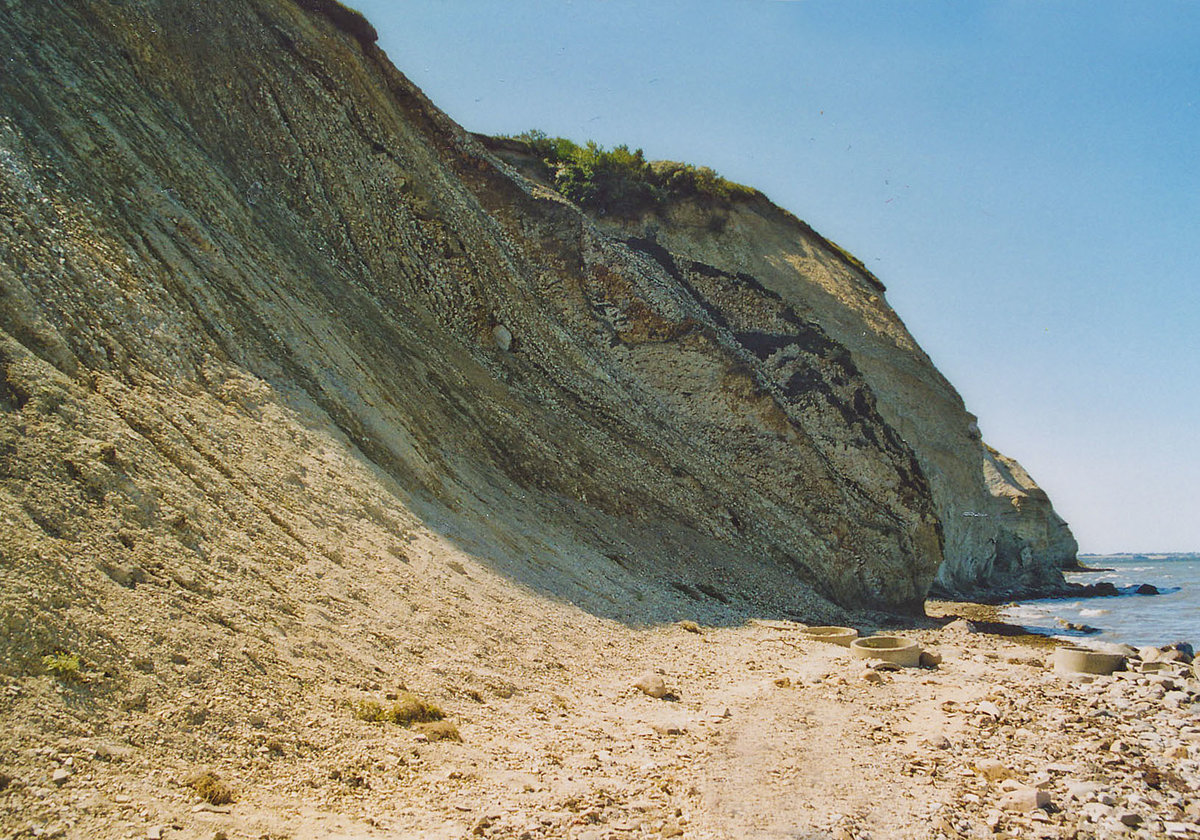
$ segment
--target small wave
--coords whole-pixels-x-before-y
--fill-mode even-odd
[[[1106,609],[1081,609],[1078,614],[1082,617],[1094,617],[1109,614],[1110,610]]]
[[[1004,610],[1006,615],[1014,619],[1036,619],[1048,617],[1053,613],[1049,610],[1027,605],[1021,605]]]
[[[1182,591],[1183,587],[1177,586],[1158,586],[1160,596],[1161,595],[1173,594]]]

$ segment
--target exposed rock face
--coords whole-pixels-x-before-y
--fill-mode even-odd
[[[1046,574],[1040,571],[1045,568],[1069,568],[1077,566],[1078,545],[1066,523],[1055,512],[1047,495],[1016,461],[1003,455],[989,446],[985,446],[984,475],[994,500],[993,508],[1002,521],[1004,528],[1020,542],[1019,555],[1026,560],[1026,567],[1034,574]],[[1047,574],[1046,579],[1031,582],[1033,586],[1046,585],[1053,576]]]
[[[1059,569],[1073,565],[1077,546],[1066,524],[1056,515],[1046,495],[1017,463],[983,444],[975,417],[967,412],[957,391],[938,371],[885,300],[883,285],[859,262],[786,211],[760,195],[723,202],[685,200],[638,219],[598,218],[594,221],[616,235],[654,240],[667,250],[739,275],[748,275],[776,295],[802,317],[820,324],[829,337],[844,347],[876,397],[879,412],[913,449],[929,484],[943,526],[945,559],[935,581],[939,592],[962,597],[991,597],[1051,591],[1065,587]],[[491,140],[491,148],[532,178],[544,174],[519,143]]]
[[[864,320],[900,341],[902,328],[861,277],[847,301],[806,301],[770,272],[736,273],[714,254],[606,234],[559,196],[514,174],[427,101],[372,44],[370,27],[330,2],[78,1],[0,4],[0,393],[0,551],[6,559],[0,607],[7,664],[75,642],[97,661],[122,661],[122,594],[144,586],[162,587],[161,616],[181,628],[192,614],[223,609],[237,621],[295,624],[332,580],[355,592],[342,567],[365,558],[397,572],[408,533],[461,546],[517,583],[630,623],[664,618],[638,610],[638,586],[658,580],[692,597],[831,620],[838,605],[918,612],[942,557],[946,481],[930,482],[903,436],[914,439],[862,373],[873,361],[842,338]],[[928,364],[914,345],[884,361],[923,395]],[[829,277],[852,277],[830,251],[814,257]],[[965,424],[944,433],[948,449],[967,434]]]

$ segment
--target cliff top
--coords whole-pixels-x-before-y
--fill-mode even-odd
[[[472,135],[494,153],[531,178],[553,188],[591,214],[600,217],[631,219],[662,214],[671,207],[690,203],[709,211],[727,210],[736,205],[744,206],[785,226],[794,226],[801,235],[820,241],[875,288],[884,293],[887,287],[857,257],[820,233],[792,213],[771,201],[761,190],[725,178],[710,167],[669,160],[647,160],[641,148],[632,151],[624,143],[608,150],[591,139],[582,145],[564,137],[552,137],[537,129],[510,136]]]

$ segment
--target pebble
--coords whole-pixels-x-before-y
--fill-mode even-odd
[[[1143,818],[1137,813],[1130,811],[1122,811],[1117,816],[1118,820],[1124,825],[1135,828],[1143,822]]]
[[[924,741],[924,745],[932,749],[941,750],[947,750],[951,749],[952,745],[948,738],[943,735],[939,735],[928,738]]]
[[[1067,798],[1081,802],[1089,802],[1094,800],[1102,788],[1099,784],[1092,782],[1075,782],[1067,785]]]
[[[499,324],[493,327],[492,333],[495,343],[500,350],[506,352],[510,350],[513,338],[511,331],[503,325]]]
[[[1049,807],[1051,803],[1051,797],[1047,792],[1038,788],[1026,786],[1009,792],[1000,799],[999,805],[1003,810],[1018,812],[1028,812]]]
[[[643,693],[653,698],[660,699],[666,696],[668,692],[665,682],[661,676],[652,672],[647,672],[640,677],[632,686]]]
[[[65,784],[71,777],[71,772],[67,769],[63,767],[55,769],[51,776],[51,782],[56,785],[61,786]]]
[[[976,706],[976,711],[980,714],[986,715],[998,720],[1002,715],[996,704],[988,700],[984,700],[979,702]]]

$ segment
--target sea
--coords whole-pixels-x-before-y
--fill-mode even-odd
[[[1083,584],[1110,581],[1122,592],[1119,596],[1076,599],[1066,598],[1044,599],[1017,602],[1002,609],[1004,620],[1027,627],[1031,630],[1089,646],[1099,643],[1124,643],[1136,646],[1159,646],[1180,641],[1190,642],[1200,651],[1200,553],[1171,554],[1079,555],[1080,564],[1099,571],[1065,573],[1068,581]],[[1159,590],[1159,595],[1138,595],[1133,592],[1142,583],[1149,583]],[[1068,629],[1066,624],[1085,625],[1099,632],[1090,632]]]

